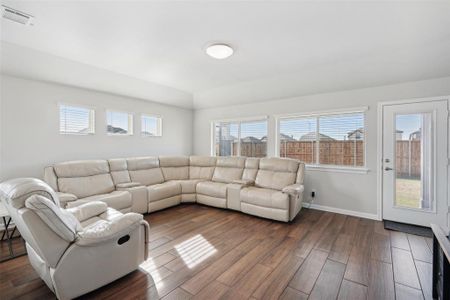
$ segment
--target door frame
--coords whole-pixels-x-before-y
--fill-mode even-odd
[[[405,99],[399,100],[378,102],[377,121],[377,217],[379,221],[383,220],[383,151],[384,107],[389,105],[404,104],[408,104],[443,100],[447,100],[447,110],[450,111],[450,95],[446,95],[442,96]],[[447,135],[448,135],[447,148],[447,179],[450,179],[449,169],[450,157],[450,130],[448,130]],[[447,226],[450,226],[450,182],[446,189],[448,210],[447,213]],[[447,114],[447,125],[450,125],[450,116]]]

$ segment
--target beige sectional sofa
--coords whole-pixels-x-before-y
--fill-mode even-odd
[[[213,157],[205,156],[162,156],[158,157],[142,157],[118,159],[64,162],[45,168],[44,179],[58,194],[63,207],[72,208],[91,201],[99,200],[122,212],[148,213],[187,202],[196,202],[205,205],[236,210],[249,214],[285,222],[293,220],[302,207],[304,168],[304,164],[296,160],[279,158]]]

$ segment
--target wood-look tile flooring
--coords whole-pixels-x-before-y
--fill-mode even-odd
[[[304,299],[431,299],[431,239],[385,230],[381,222],[309,209],[303,209],[298,217],[290,224],[262,219],[240,213],[197,205],[183,205],[144,216],[151,225],[150,258],[136,271],[81,298],[90,299]],[[34,271],[25,256],[0,264],[1,299],[50,299],[55,297]]]

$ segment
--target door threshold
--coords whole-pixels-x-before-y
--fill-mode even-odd
[[[403,223],[387,220],[383,220],[384,226],[385,229],[397,231],[421,236],[430,238],[433,237],[432,230],[428,227]]]

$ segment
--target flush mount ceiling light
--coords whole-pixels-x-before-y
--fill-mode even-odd
[[[231,46],[224,44],[212,44],[206,48],[206,53],[210,56],[216,59],[224,59],[230,57],[233,53],[234,51],[232,47],[231,49]]]
[[[31,15],[15,9],[2,5],[1,8],[2,13],[2,17],[11,21],[19,23],[23,25],[33,25],[33,23],[34,17]]]

